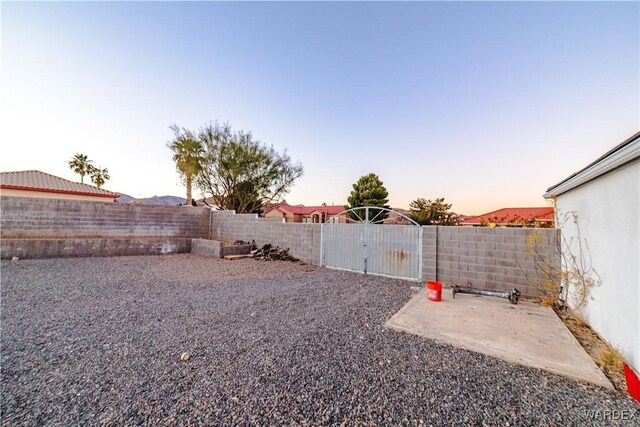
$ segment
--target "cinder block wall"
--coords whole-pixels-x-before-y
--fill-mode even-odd
[[[0,236],[2,240],[2,259],[17,256],[24,258],[34,258],[64,256],[98,256],[182,252],[190,252],[190,238],[209,238],[209,208],[149,206],[69,200],[44,199],[1,196],[0,201]]]
[[[476,288],[507,290],[517,287],[525,296],[538,296],[539,292],[532,281],[539,277],[539,272],[536,268],[536,259],[549,259],[559,267],[560,256],[557,250],[558,229],[463,227],[437,227],[436,246],[437,250],[436,265],[436,280],[450,284],[466,285],[468,281]],[[527,249],[527,236],[537,234],[536,255]],[[425,279],[433,277],[432,270],[422,268],[424,272],[430,274]],[[430,244],[426,238],[423,241],[423,246]],[[427,261],[426,256],[423,262],[431,263],[432,257]]]
[[[527,235],[538,234],[536,249],[540,259],[549,258],[558,266],[560,261],[556,243],[558,230],[546,229],[423,226],[422,231],[422,277],[424,281],[436,280],[449,284],[467,285],[469,281],[474,288],[485,289],[508,290],[517,287],[525,296],[539,296],[533,282],[540,275],[536,268],[535,255],[527,251]],[[235,214],[230,211],[212,212],[212,239],[229,241],[240,240],[250,241],[254,238],[258,246],[268,243],[290,248],[292,255],[310,263],[319,264],[321,255],[321,230],[319,224],[284,223],[277,219],[258,218],[255,214]]]
[[[268,243],[289,249],[291,255],[305,262],[320,265],[320,259],[321,233],[320,224],[290,223],[285,223],[280,219],[258,218],[257,214],[236,214],[232,211],[213,211],[211,217],[211,226],[212,238],[216,240],[229,241],[241,240],[248,241],[255,240],[258,247]]]
[[[0,236],[2,240],[2,258],[20,257],[29,258],[64,256],[99,256],[181,252],[191,251],[191,238],[201,238],[225,241],[254,240],[259,247],[267,243],[290,249],[291,255],[309,263],[321,264],[321,224],[284,223],[279,219],[258,218],[256,214],[236,214],[231,211],[210,212],[208,208],[164,207],[64,200],[53,200],[2,196],[0,200]],[[447,284],[466,285],[469,281],[474,287],[503,290],[518,287],[524,295],[535,296],[539,294],[530,281],[538,276],[534,255],[527,250],[527,237],[535,233],[538,237],[536,248],[540,257],[552,259],[559,266],[560,259],[556,244],[559,231],[553,229],[489,228],[425,226],[422,230],[423,236],[422,256],[423,280],[438,280]]]
[[[422,277],[424,281],[432,281],[437,279],[437,273],[436,269],[437,265],[437,226],[422,226]]]

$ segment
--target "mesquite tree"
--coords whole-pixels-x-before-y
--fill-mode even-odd
[[[240,131],[234,132],[228,124],[210,123],[199,130],[197,137],[202,144],[204,151],[201,170],[196,180],[203,192],[211,194],[218,207],[239,212],[258,212],[264,204],[278,202],[289,192],[293,184],[303,173],[302,165],[292,161],[285,151],[279,154],[272,146],[267,146],[254,139],[251,133]]]
[[[458,216],[454,213],[450,211],[452,205],[445,203],[444,198],[438,198],[433,201],[422,198],[418,198],[410,203],[411,217],[413,220],[422,225],[458,225],[459,221]]]

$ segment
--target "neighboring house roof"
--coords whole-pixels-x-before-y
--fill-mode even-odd
[[[546,198],[554,197],[596,178],[622,165],[640,157],[640,131],[633,135],[607,152],[591,163],[558,183],[548,188],[544,196]]]
[[[294,206],[286,204],[278,204],[276,205],[272,205],[269,210],[265,210],[264,214],[272,211],[277,209],[283,212],[287,212],[293,214],[306,215],[310,215],[315,212],[320,213],[325,213],[329,215],[337,215],[345,210],[343,206],[304,206],[302,205]]]
[[[110,198],[114,199],[120,196],[120,194],[101,189],[91,185],[75,182],[46,173],[34,170],[26,171],[0,172],[0,188],[57,193],[81,195]]]
[[[341,213],[345,211],[345,208],[342,206],[321,206],[317,207],[313,207],[316,209],[314,209],[310,212],[311,214],[316,213],[324,213],[330,215],[336,215]]]
[[[554,209],[551,207],[529,207],[527,208],[504,208],[481,215],[468,217],[459,224],[464,225],[474,225],[484,223],[495,223],[499,225],[517,223],[523,221],[529,222],[530,221],[554,221]]]

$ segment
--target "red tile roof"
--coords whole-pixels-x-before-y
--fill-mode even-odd
[[[345,207],[343,206],[315,206],[309,208],[313,208],[311,212],[320,212],[325,213],[329,215],[336,215],[341,213],[345,211]]]
[[[504,208],[481,215],[469,217],[460,223],[462,225],[473,225],[483,223],[495,223],[498,225],[504,225],[512,223],[535,221],[553,221],[554,217],[554,209],[551,207],[530,207],[528,208]]]
[[[288,212],[294,214],[305,215],[309,215],[314,212],[323,212],[329,215],[337,215],[345,210],[344,206],[294,206],[286,204],[278,204],[272,206],[264,212],[265,214],[275,209]]]
[[[57,193],[83,195],[110,198],[114,199],[120,196],[120,194],[101,189],[91,185],[75,182],[46,173],[34,170],[24,171],[0,172],[0,188]]]

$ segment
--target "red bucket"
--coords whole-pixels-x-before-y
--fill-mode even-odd
[[[428,299],[432,301],[438,302],[442,300],[442,282],[430,281],[428,282],[427,283],[427,287]]]
[[[625,376],[627,387],[629,394],[633,397],[640,403],[640,380],[633,370],[625,364],[624,367]]]

